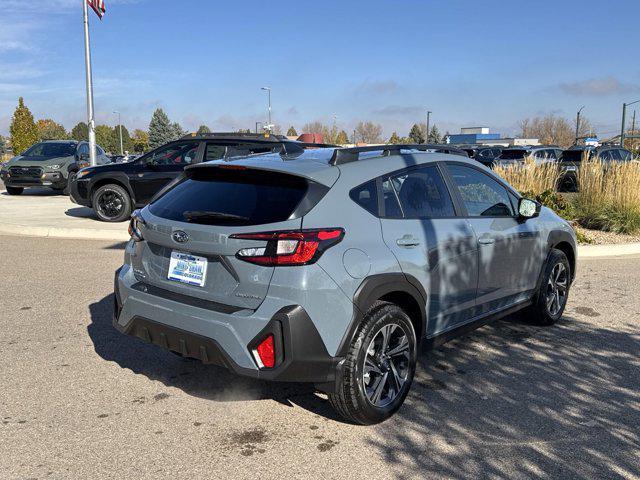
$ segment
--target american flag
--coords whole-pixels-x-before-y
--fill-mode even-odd
[[[88,5],[91,7],[101,20],[106,11],[105,6],[103,0],[87,0]]]

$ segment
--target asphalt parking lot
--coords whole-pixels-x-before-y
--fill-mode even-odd
[[[3,254],[0,305],[0,470],[2,479],[51,478],[221,478],[434,478],[636,478],[640,469],[640,321],[640,285],[628,280],[637,276],[640,257],[581,259],[579,277],[564,318],[555,328],[535,328],[516,317],[497,322],[421,356],[417,378],[407,402],[396,417],[374,428],[342,424],[323,397],[304,385],[270,384],[232,376],[224,370],[181,359],[161,349],[118,334],[111,326],[113,272],[121,263],[123,243],[0,236]]]

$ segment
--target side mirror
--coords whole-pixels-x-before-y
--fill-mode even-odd
[[[519,200],[518,210],[518,214],[520,218],[524,219],[533,218],[539,216],[541,208],[541,204],[535,201],[530,199],[523,198]]]

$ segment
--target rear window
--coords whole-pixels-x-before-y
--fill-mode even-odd
[[[585,154],[585,151],[581,150],[565,150],[562,154],[562,161],[567,162],[580,162],[582,161]]]
[[[501,159],[511,160],[515,160],[524,159],[528,151],[519,149],[507,149],[503,150],[499,157]]]
[[[303,199],[309,188],[309,182],[302,178],[286,174],[252,170],[228,170],[224,168],[193,169],[185,179],[181,181],[150,205],[149,209],[152,214],[167,219],[183,222],[212,225],[258,225],[279,222],[289,219]]]

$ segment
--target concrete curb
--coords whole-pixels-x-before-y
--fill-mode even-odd
[[[638,243],[632,243],[613,245],[588,245],[578,246],[578,258],[592,258],[605,257],[620,256],[640,254],[640,242]]]
[[[43,226],[13,225],[9,224],[0,224],[0,234],[16,235],[22,236],[45,237],[75,239],[102,240],[107,240],[120,242],[129,240],[129,236],[126,225],[124,222],[122,230],[93,229],[81,228],[66,228]]]

